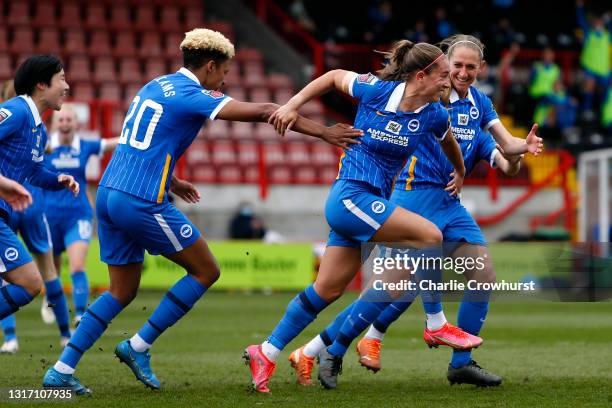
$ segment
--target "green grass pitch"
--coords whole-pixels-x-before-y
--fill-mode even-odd
[[[384,343],[382,356],[383,370],[376,375],[357,365],[353,347],[346,358],[338,390],[327,391],[319,387],[299,387],[286,359],[289,352],[317,333],[354,295],[348,295],[322,313],[317,320],[284,351],[271,385],[272,395],[259,395],[248,392],[249,376],[241,358],[243,348],[248,344],[260,342],[281,316],[292,294],[247,294],[209,293],[199,302],[191,313],[161,337],[152,349],[152,365],[163,384],[163,390],[152,392],[136,381],[127,367],[117,362],[113,354],[115,344],[134,333],[150,314],[162,296],[162,292],[142,292],[129,308],[112,322],[102,339],[86,354],[77,371],[77,376],[94,391],[91,398],[78,400],[78,405],[97,407],[137,406],[156,407],[184,406],[239,407],[283,406],[368,407],[408,407],[575,406],[612,406],[612,303],[564,303],[540,302],[524,303],[494,302],[482,334],[486,342],[474,353],[478,363],[504,376],[503,386],[493,389],[479,389],[465,385],[451,387],[444,378],[450,351],[444,348],[429,350],[421,340],[423,317],[420,305],[415,305],[391,328]],[[17,325],[21,350],[14,356],[0,355],[3,389],[39,387],[44,371],[59,356],[56,326],[44,326],[39,315],[40,299],[17,314]],[[447,316],[455,321],[456,304],[448,303],[446,307]],[[30,405],[21,401],[20,406]]]

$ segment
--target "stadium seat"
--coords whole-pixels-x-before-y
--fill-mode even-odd
[[[29,2],[24,0],[18,0],[9,2],[9,10],[8,14],[6,18],[6,23],[12,26],[29,25],[30,23]]]
[[[56,8],[53,2],[38,2],[36,5],[36,9],[32,24],[34,27],[53,26],[56,24]]]
[[[267,78],[267,85],[271,88],[277,90],[286,90],[290,92],[294,91],[293,90],[293,83],[292,79],[288,75],[277,73],[270,73]]]
[[[135,20],[132,28],[143,31],[148,30],[155,30],[157,27],[155,12],[156,12],[155,8],[150,4],[146,4],[144,5],[140,5],[136,8],[135,13]]]
[[[165,38],[165,45],[164,49],[163,54],[166,58],[175,60],[181,57],[179,46],[183,38],[183,35],[178,33],[169,33]]]
[[[132,22],[130,16],[130,11],[128,5],[124,3],[113,4],[113,5],[110,9],[110,28],[114,30],[128,30],[132,29]]]
[[[249,61],[242,64],[242,72],[244,77],[248,77],[253,75],[258,76],[264,76],[264,67],[262,62],[260,61]]]
[[[286,165],[287,161],[285,152],[281,143],[277,142],[269,142],[271,143],[266,143],[263,147],[264,158],[266,166],[271,166]]]
[[[252,74],[246,75],[243,78],[243,84],[247,87],[252,88],[257,87],[261,87],[266,85],[266,81],[265,76],[261,73],[253,72]]]
[[[85,82],[90,81],[91,77],[89,62],[89,60],[86,56],[82,55],[78,55],[71,57],[68,62],[69,81],[80,81]]]
[[[265,88],[255,88],[250,91],[250,96],[249,101],[253,102],[262,103],[267,103],[271,102],[271,96],[269,91]]]
[[[141,36],[141,42],[140,46],[138,50],[139,56],[145,58],[157,58],[162,57],[163,53],[162,42],[161,37],[159,32],[153,31],[146,31]]]
[[[281,166],[268,167],[267,171],[268,177],[268,181],[272,184],[290,184],[292,180],[292,169],[287,166],[279,165]]]
[[[224,165],[219,167],[217,171],[217,178],[220,183],[227,183],[236,184],[242,182],[242,172],[240,167],[234,164],[229,165]]]
[[[141,69],[138,60],[134,58],[125,58],[120,61],[119,66],[119,79],[123,84],[130,83],[139,83],[143,82],[142,78]]]
[[[67,29],[65,32],[64,44],[63,48],[65,53],[68,55],[80,54],[86,52],[85,39],[85,35],[82,29]]]
[[[53,54],[60,54],[62,49],[59,38],[59,31],[55,28],[50,27],[46,27],[41,29],[39,36],[39,41],[37,45],[37,49],[39,53],[44,54],[52,53]]]
[[[35,49],[34,44],[34,39],[33,30],[29,27],[24,26],[16,27],[13,33],[13,38],[11,42],[10,47],[11,52],[16,53],[34,53]]]
[[[337,177],[338,173],[338,166],[333,166],[327,165],[329,166],[324,166],[319,168],[317,172],[318,174],[318,182],[321,184],[330,185],[334,182]]]
[[[317,100],[312,100],[307,103],[300,109],[300,113],[307,117],[310,117],[318,115],[323,115],[324,113],[324,108],[321,102]]]
[[[169,32],[182,32],[183,28],[180,17],[180,11],[178,6],[172,5],[162,5],[160,12],[160,23],[159,28],[164,31]]]
[[[8,50],[8,37],[7,28],[2,24],[4,23],[0,23],[0,53]]]
[[[280,137],[276,133],[274,129],[270,124],[264,123],[256,123],[255,128],[254,135],[256,139],[263,142],[270,141],[276,142],[280,140]]]
[[[185,31],[189,31],[195,28],[201,27],[205,27],[214,30],[224,32],[220,30],[209,26],[211,24],[204,24],[204,12],[202,8],[198,6],[189,6],[184,9],[184,20],[185,18],[184,29]]]
[[[87,81],[82,83],[77,83],[71,86],[71,93],[74,100],[83,102],[87,102],[91,101],[95,98],[93,85]]]
[[[208,149],[208,143],[201,141],[196,141],[186,150],[186,162],[187,166],[191,166],[203,164],[210,164],[211,162],[210,153]]]
[[[241,166],[254,165],[258,164],[259,158],[258,144],[253,142],[241,142],[236,145],[237,150],[238,162]]]
[[[263,63],[263,55],[259,49],[253,48],[241,47],[236,51],[236,55],[235,57],[238,62],[242,65],[251,62],[256,62]]]
[[[314,143],[311,147],[311,153],[312,163],[316,165],[330,166],[337,166],[339,159],[339,149],[326,143]]]
[[[289,164],[296,166],[308,165],[311,164],[311,159],[309,149],[307,144],[301,143],[288,143],[286,147],[287,155],[287,160]]]
[[[188,168],[190,176],[190,180],[194,182],[203,183],[213,183],[217,181],[215,169],[208,164],[202,165],[192,166]]]
[[[299,166],[294,169],[294,182],[298,184],[315,184],[318,180],[317,173],[317,169],[309,166]]]
[[[230,130],[228,121],[218,120],[214,120],[209,122],[204,130],[204,137],[207,139],[214,139],[229,140]]]
[[[235,163],[237,159],[233,144],[228,142],[224,142],[216,141],[211,147],[211,153],[212,163],[216,165]]]
[[[116,75],[114,61],[111,57],[100,57],[95,60],[94,66],[93,77],[94,81],[99,82],[111,82],[116,81]]]
[[[243,87],[239,86],[233,86],[233,83],[230,83],[230,86],[229,86],[224,90],[226,94],[230,96],[234,99],[240,101],[247,101],[247,96],[246,91]]]
[[[0,77],[3,81],[4,80],[8,78],[11,78],[14,74],[13,70],[11,66],[11,59],[9,55],[4,53],[0,53]]]
[[[115,57],[134,57],[136,54],[136,44],[134,34],[132,31],[119,31],[115,36],[115,45],[112,52]]]
[[[103,3],[87,3],[85,11],[86,16],[85,25],[88,29],[98,29],[107,27],[106,9]]]
[[[204,26],[209,29],[216,31],[218,31],[228,38],[232,43],[235,43],[235,39],[233,27],[230,23],[223,21],[212,21],[205,24],[203,22],[201,19],[196,20],[196,16],[202,11],[194,11],[198,9],[188,9],[185,14],[187,27],[191,27],[191,29]]]
[[[125,87],[125,92],[123,104],[125,112],[126,111],[133,100],[144,84],[140,83],[136,84],[137,83],[133,83],[131,84],[127,84]]]
[[[274,97],[273,99],[275,103],[280,104],[284,104],[289,101],[289,100],[294,94],[294,92],[289,90],[290,89],[279,89],[274,92]]]
[[[61,4],[61,11],[59,21],[58,23],[61,28],[78,28],[82,26],[82,20],[81,11],[79,3],[75,2],[66,2]]]
[[[245,122],[232,122],[232,137],[235,139],[245,140],[246,139],[255,140],[254,133],[253,124]]]
[[[144,80],[149,81],[152,79],[167,73],[166,63],[163,59],[155,58],[145,59],[145,76]]]
[[[255,183],[259,183],[260,179],[259,165],[250,165],[248,166],[242,166],[242,178],[244,183],[248,183],[251,184]]]
[[[91,36],[87,52],[89,55],[94,57],[99,56],[107,56],[111,54],[111,44],[110,39],[109,32],[105,30],[94,30],[91,34]]]
[[[121,90],[118,84],[114,82],[110,83],[105,83],[101,84],[100,88],[100,92],[99,99],[115,102],[120,102],[122,99]]]

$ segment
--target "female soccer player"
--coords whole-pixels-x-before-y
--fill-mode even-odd
[[[453,257],[485,258],[484,269],[465,271],[466,278],[482,282],[495,282],[495,275],[484,237],[479,227],[457,197],[451,196],[445,191],[451,169],[450,163],[445,160],[434,161],[430,158],[442,156],[439,147],[432,143],[420,145],[398,178],[391,200],[401,207],[421,215],[434,223],[442,232],[446,249],[450,249]],[[465,35],[455,35],[444,41],[449,59],[452,89],[448,99],[453,133],[461,148],[468,173],[483,159],[497,166],[506,174],[513,175],[519,171],[520,155],[503,157],[487,131],[505,132],[489,99],[472,86],[483,63],[483,45],[476,37]],[[483,386],[500,385],[502,378],[479,367],[471,358],[471,349],[478,344],[464,344],[466,340],[446,329],[450,326],[443,313],[441,302],[424,302],[426,316],[425,341],[431,346],[446,345],[454,348],[453,357],[448,370],[448,379],[453,383],[468,383]],[[325,355],[325,347],[342,338],[346,344],[347,331],[356,336],[365,326],[355,328],[347,318],[356,304],[364,302],[359,300],[342,311],[335,321],[307,345],[291,353],[290,361],[296,370],[299,384],[309,385],[314,355]],[[410,305],[409,300],[395,301],[382,310],[364,338],[358,343],[357,348],[362,365],[376,372],[380,369],[380,356],[381,342],[387,327],[401,315]],[[487,314],[489,293],[472,291],[467,291],[459,309],[458,326],[473,336],[478,335]],[[537,155],[541,150],[542,140],[535,135],[536,125],[523,143],[525,150]],[[324,385],[335,384],[335,378],[323,364],[318,375]],[[375,310],[375,305],[371,303],[365,306]]]
[[[291,301],[284,316],[264,344],[248,346],[244,355],[250,365],[253,387],[260,392],[269,392],[268,382],[275,368],[275,361],[283,348],[316,318],[317,314],[340,296],[361,265],[360,247],[363,242],[395,242],[419,248],[437,246],[442,240],[441,233],[435,225],[417,214],[404,210],[388,200],[393,188],[394,181],[406,160],[420,144],[436,137],[455,170],[450,188],[454,194],[460,192],[465,171],[460,149],[454,138],[449,137],[449,116],[445,108],[437,102],[444,87],[448,85],[449,66],[447,58],[438,47],[425,43],[414,44],[406,40],[396,43],[387,56],[389,62],[376,76],[369,74],[359,75],[345,70],[333,70],[314,80],[275,113],[270,119],[281,134],[295,121],[297,109],[309,100],[334,88],[360,100],[354,126],[365,131],[362,143],[342,154],[338,178],[332,187],[326,203],[326,219],[332,229],[315,283],[307,288]]]
[[[59,110],[69,89],[61,63],[55,56],[39,55],[27,59],[17,70],[14,81],[15,92],[20,96],[11,99],[0,105],[0,168],[3,174],[21,183],[27,179],[32,185],[53,190],[67,188],[75,194],[79,192],[79,185],[72,176],[47,171],[42,164],[47,136],[45,127],[39,115],[49,108]],[[35,264],[23,245],[9,227],[8,224],[12,209],[6,201],[0,199],[0,272],[3,280],[10,283],[0,289],[0,319],[4,318],[31,301],[40,291],[42,283],[41,277]]]
[[[54,366],[47,371],[43,381],[44,387],[69,387],[78,395],[91,393],[73,374],[81,357],[103,333],[111,320],[134,299],[139,285],[145,252],[161,254],[186,269],[187,274],[169,290],[149,319],[133,337],[118,344],[115,353],[147,387],[158,389],[161,384],[150,368],[149,348],[162,333],[184,316],[220,275],[219,266],[197,228],[168,201],[168,190],[190,203],[199,202],[200,195],[193,185],[172,175],[175,164],[194,139],[205,121],[216,119],[265,122],[278,106],[273,104],[244,103],[234,100],[215,90],[221,87],[235,51],[232,43],[220,33],[205,29],[196,29],[187,33],[180,46],[183,56],[184,67],[177,72],[155,78],[141,89],[132,102],[125,119],[118,146],[100,182],[96,204],[102,262],[109,264],[110,288],[87,309],[69,343]],[[327,128],[300,117],[295,130],[345,147],[358,142],[353,139],[362,133],[348,126],[337,125]]]
[[[84,188],[75,199],[63,191],[51,192],[46,193],[46,212],[52,237],[55,266],[57,270],[61,271],[61,253],[67,252],[72,283],[72,292],[74,308],[74,323],[78,324],[87,306],[89,295],[89,286],[85,268],[85,264],[92,231],[92,224],[93,212]],[[62,109],[53,116],[53,132],[51,136],[50,151],[47,155],[45,163],[49,169],[73,175],[82,186],[86,186],[85,169],[90,156],[99,155],[114,150],[118,142],[118,138],[98,140],[82,140],[76,132],[78,123],[75,109],[73,105],[65,104]]]
[[[36,265],[42,276],[46,290],[46,296],[48,300],[43,301],[43,310],[48,310],[53,319],[51,323],[56,320],[60,333],[60,346],[64,347],[70,336],[68,307],[57,271],[54,266],[51,248],[51,238],[48,224],[44,210],[45,205],[43,190],[26,182],[26,186],[33,198],[33,205],[23,212],[12,212],[9,218],[9,226],[15,233],[19,232],[28,250],[34,257]],[[0,348],[0,353],[15,354],[19,348],[16,330],[16,321],[15,314],[11,314],[0,321],[4,337],[4,342]],[[2,91],[2,99],[7,100],[16,96],[13,81],[9,80],[4,85]],[[2,285],[7,284],[3,280]]]

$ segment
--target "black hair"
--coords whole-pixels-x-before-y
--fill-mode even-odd
[[[190,69],[197,69],[205,65],[208,61],[213,60],[215,64],[219,65],[228,60],[228,56],[226,54],[216,50],[204,49],[183,48],[181,49],[183,56],[183,66]]]
[[[61,61],[55,55],[36,55],[26,59],[17,69],[14,80],[14,87],[17,95],[32,95],[37,84],[42,83],[50,86],[52,77],[63,69]]]

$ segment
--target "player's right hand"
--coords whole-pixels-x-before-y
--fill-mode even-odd
[[[30,193],[20,184],[10,179],[0,176],[0,198],[4,199],[11,207],[14,211],[23,211],[33,202]]]
[[[350,144],[360,144],[361,142],[355,139],[363,136],[363,131],[347,124],[342,123],[338,123],[326,128],[321,138],[330,144],[341,147],[341,148],[350,150]]]
[[[75,197],[77,196],[80,190],[80,188],[79,183],[75,180],[73,176],[65,174],[60,174],[58,177],[58,182],[61,184],[67,189],[73,193]]]
[[[284,136],[286,131],[292,129],[290,128],[294,125],[298,118],[298,112],[287,104],[285,104],[277,109],[268,119],[268,123],[272,124],[277,132],[281,137]]]

